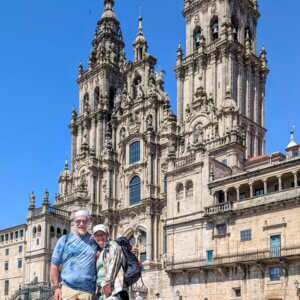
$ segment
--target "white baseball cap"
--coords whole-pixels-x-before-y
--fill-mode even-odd
[[[106,225],[102,224],[99,224],[93,227],[93,232],[94,234],[99,231],[101,231],[107,234],[108,236],[109,234],[109,229]]]
[[[79,217],[85,217],[89,219],[90,217],[90,215],[88,211],[84,210],[79,210],[75,212],[74,217],[74,218]]]

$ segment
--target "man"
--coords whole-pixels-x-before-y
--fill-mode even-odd
[[[53,252],[51,260],[50,274],[52,283],[54,286],[54,300],[92,300],[95,289],[96,267],[96,255],[98,247],[92,237],[87,230],[90,224],[90,216],[88,212],[83,210],[75,212],[73,219],[75,228],[73,232],[60,238]],[[59,267],[62,266],[61,273]]]
[[[109,239],[109,230],[107,226],[103,224],[98,224],[93,229],[94,238],[100,249],[100,250],[96,265],[97,271],[97,282],[98,290],[100,290],[101,295],[99,299],[105,299],[103,296],[104,294],[107,300],[130,300],[127,292],[124,288],[124,274],[122,266],[126,264],[124,256],[121,248],[118,243],[114,241]]]
[[[136,296],[135,300],[144,300],[143,297],[141,297],[139,292],[136,292],[135,295]]]
[[[160,293],[158,292],[154,295],[156,296],[156,300],[162,300],[160,296]]]

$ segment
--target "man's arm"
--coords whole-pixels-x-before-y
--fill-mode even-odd
[[[60,275],[59,266],[54,264],[51,264],[50,269],[50,275],[51,281],[53,285],[54,286],[58,286],[60,283]]]
[[[54,264],[51,264],[50,269],[50,275],[51,281],[54,287],[54,300],[61,300],[62,298],[62,293],[60,285],[60,275],[59,266]]]

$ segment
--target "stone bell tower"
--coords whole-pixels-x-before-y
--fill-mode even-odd
[[[225,138],[238,144],[241,153],[236,156],[243,156],[243,159],[264,154],[265,148],[264,140],[265,136],[264,119],[265,83],[268,72],[266,56],[266,52],[263,48],[257,57],[256,52],[256,29],[259,16],[257,0],[232,1],[226,0],[185,0],[183,14],[186,21],[186,58],[183,57],[183,51],[180,45],[177,51],[177,63],[175,69],[177,80],[177,101],[178,121],[182,126],[191,120],[198,114],[200,118],[201,133],[207,149],[214,150],[224,146]],[[239,164],[241,157],[228,162],[231,166]],[[202,109],[206,105],[212,109]],[[225,155],[222,160],[226,159]]]

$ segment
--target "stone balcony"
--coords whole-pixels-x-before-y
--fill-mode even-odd
[[[167,261],[166,266],[166,272],[174,272],[182,270],[208,269],[225,266],[244,264],[266,264],[269,262],[279,262],[291,259],[300,258],[300,244],[296,245],[291,245],[287,247],[276,249],[261,249],[254,251],[242,252],[238,252],[226,255],[217,255],[210,261],[203,257],[184,259],[174,259],[174,257],[170,257]]]
[[[252,197],[248,199],[236,201],[230,201],[215,205],[207,207],[205,207],[205,215],[208,216],[215,215],[220,213],[224,213],[232,211],[232,212],[245,209],[263,205],[273,205],[281,202],[290,200],[295,199],[300,199],[300,187],[296,187],[298,188],[293,188],[280,191]]]
[[[52,207],[43,207],[39,208],[35,208],[31,213],[31,217],[37,217],[43,214],[44,213],[53,214],[51,215],[60,216],[65,218],[69,218],[70,214],[69,212],[59,209]]]

